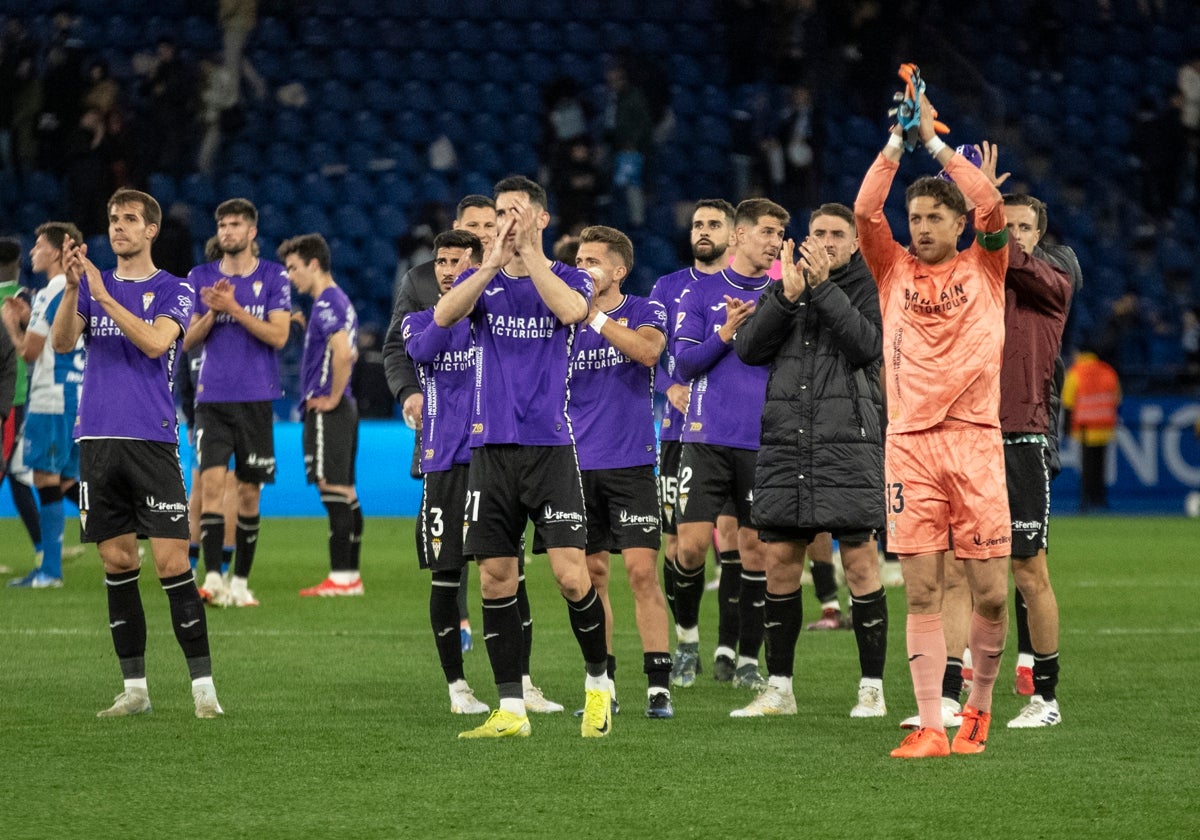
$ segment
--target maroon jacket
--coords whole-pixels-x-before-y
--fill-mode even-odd
[[[1049,406],[1055,360],[1059,353],[1072,293],[1071,280],[1066,272],[1044,260],[1026,254],[1010,239],[1009,265],[1006,277],[1005,339],[1001,378],[1000,424],[1003,433],[1047,433],[1049,429]]]

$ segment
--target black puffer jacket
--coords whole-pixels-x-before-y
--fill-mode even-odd
[[[882,328],[877,287],[860,253],[855,253],[848,265],[832,272],[828,281],[806,291],[794,305],[784,297],[781,283],[760,298],[756,312],[738,331],[734,344],[739,357],[748,364],[770,366],[753,495],[753,521],[761,528],[817,528],[823,530],[881,528],[884,521],[884,489],[880,391],[878,381]]]

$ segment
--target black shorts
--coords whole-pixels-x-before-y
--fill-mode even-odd
[[[464,509],[468,488],[469,464],[455,464],[449,470],[428,473],[424,476],[421,506],[416,529],[417,552],[420,568],[438,571],[458,571],[468,562],[463,553]]]
[[[355,482],[355,464],[358,440],[358,418],[356,406],[351,401],[344,399],[331,412],[308,411],[304,420],[303,444],[305,467],[307,482],[311,484],[323,480],[332,485],[352,486]]]
[[[589,470],[582,473],[583,488],[587,523],[587,554],[604,551],[619,552],[629,548],[649,548],[657,552],[661,542],[654,468],[649,466],[607,470]]]
[[[834,539],[847,545],[857,545],[865,543],[875,537],[875,530],[867,528],[854,530],[834,530],[815,528],[775,528],[771,529],[759,529],[758,535],[761,542],[793,542],[802,541],[810,544],[818,534],[829,532]]]
[[[189,539],[188,507],[183,474],[177,446],[167,443],[141,440],[105,438],[80,440],[80,518],[85,542],[102,542],[131,532],[141,538]]]
[[[1011,555],[1019,559],[1033,557],[1048,546],[1048,525],[1050,501],[1050,473],[1047,447],[1040,443],[1005,443],[1004,451],[1007,489],[1011,519]]]
[[[662,533],[673,535],[677,533],[676,520],[676,508],[678,500],[678,476],[682,446],[681,441],[661,441],[658,462],[659,502],[661,529]]]
[[[466,530],[463,551],[477,559],[520,556],[527,521],[533,519],[537,548],[586,548],[586,524],[582,485],[574,446],[528,446],[504,444],[483,446],[472,450],[465,513]]]
[[[677,521],[681,523],[704,522],[715,523],[718,515],[732,512],[737,516],[739,527],[753,527],[751,520],[752,495],[757,451],[705,444],[684,443],[679,472]],[[735,511],[727,511],[726,504],[732,499]]]
[[[232,455],[235,463],[235,473],[238,480],[247,483],[274,484],[276,465],[273,432],[273,410],[270,401],[254,402],[201,402],[196,404],[196,423],[195,446],[200,472],[213,467],[226,468]]]

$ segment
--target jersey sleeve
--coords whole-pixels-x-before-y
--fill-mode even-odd
[[[453,335],[452,329],[439,327],[433,320],[433,309],[410,313],[403,318],[401,329],[406,352],[415,363],[432,363],[439,353],[444,351],[450,346]]]
[[[855,200],[854,211],[861,252],[881,291],[885,290],[890,283],[893,269],[907,252],[894,238],[884,212],[885,202],[899,164],[879,154],[866,175]]]
[[[268,306],[268,311],[284,311],[290,313],[292,308],[290,284],[285,269],[281,268],[272,276],[277,288],[273,290],[271,301]],[[197,301],[197,311],[199,308],[199,301]]]
[[[27,328],[27,332],[45,338],[49,336],[52,323],[62,298],[61,294],[50,296],[44,289],[39,291],[35,294]]]

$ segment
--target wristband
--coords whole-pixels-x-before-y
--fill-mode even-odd
[[[935,136],[925,143],[925,147],[929,154],[936,159],[942,150],[946,149],[947,146],[939,137]]]
[[[889,149],[894,149],[898,151],[903,149],[903,141],[900,135],[891,133],[885,147]]]
[[[609,321],[609,317],[603,312],[598,312],[596,316],[590,321],[589,326],[596,332],[600,334],[604,325]]]

